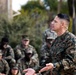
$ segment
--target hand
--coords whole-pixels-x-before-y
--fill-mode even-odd
[[[49,64],[45,64],[47,65],[38,72],[40,73],[48,70],[52,70],[54,67],[52,63],[47,63]]]
[[[7,74],[0,73],[0,75],[5,75]]]
[[[5,75],[7,74],[3,74],[1,75]]]
[[[29,68],[22,71],[27,73],[24,75],[35,75],[35,70],[31,68]]]

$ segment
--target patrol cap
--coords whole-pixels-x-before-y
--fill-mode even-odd
[[[25,35],[22,35],[22,39],[25,40],[27,40],[28,42],[29,38],[29,37]]]
[[[29,38],[27,37],[25,37],[24,40],[29,41]]]
[[[0,54],[2,57],[2,53],[3,54],[1,50],[0,49]]]
[[[32,55],[33,52],[31,48],[28,48],[26,51],[26,53],[31,53]]]
[[[17,70],[18,70],[18,65],[17,64],[15,65],[10,69]]]
[[[12,67],[13,70],[18,70],[18,67]]]
[[[46,39],[55,39],[57,37],[52,31],[49,36],[48,34],[46,37]]]
[[[46,36],[46,42],[50,44],[52,44],[52,43],[57,36],[55,32],[53,31],[49,32],[48,32]]]

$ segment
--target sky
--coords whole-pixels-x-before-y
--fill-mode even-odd
[[[20,10],[21,6],[22,5],[26,4],[28,0],[12,0],[12,8],[15,12],[16,11]]]

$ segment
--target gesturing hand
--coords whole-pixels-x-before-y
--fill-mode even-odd
[[[25,75],[35,75],[35,70],[31,68],[29,68],[22,71],[26,73]]]
[[[49,64],[45,64],[47,65],[38,72],[40,73],[48,70],[52,70],[54,66],[53,65],[52,63],[47,63]]]

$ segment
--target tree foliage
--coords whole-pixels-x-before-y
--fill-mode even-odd
[[[28,2],[25,6],[24,4],[21,8],[23,9],[20,10],[21,14],[21,15],[14,17],[13,21],[10,22],[6,19],[1,17],[0,20],[0,40],[4,35],[8,35],[9,37],[10,43],[12,46],[13,47],[14,47],[20,42],[21,36],[22,35],[24,34],[29,36],[31,41],[31,44],[37,49],[38,53],[42,43],[42,34],[44,31],[48,26],[48,25],[47,21],[50,16],[54,16],[52,15],[48,16],[48,11],[46,11],[44,5],[41,5],[38,0],[34,1],[30,0],[32,1],[28,1]],[[46,3],[49,7],[50,5],[50,10],[49,12],[55,11],[53,12],[57,13],[57,7],[58,3],[57,0],[45,0],[45,5]],[[67,12],[68,13],[67,9],[65,9],[65,6],[67,6],[66,2],[64,2],[62,7],[61,12],[65,12],[65,13]]]
[[[38,0],[36,1],[30,0],[32,1],[27,1],[29,2],[25,5],[21,6],[21,8],[25,10],[29,10],[29,12],[33,9],[38,8],[42,10],[45,9],[44,6],[41,6]]]
[[[57,7],[58,3],[57,5],[57,0],[44,0],[44,6],[45,4],[47,8],[48,5],[50,7],[50,11],[54,11],[57,12]]]

